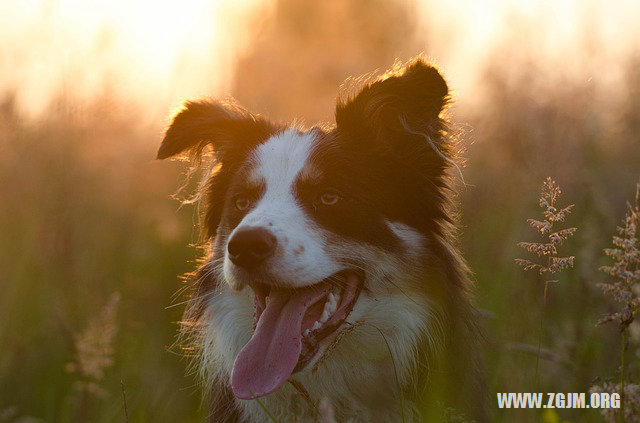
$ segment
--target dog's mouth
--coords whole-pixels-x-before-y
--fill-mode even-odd
[[[346,270],[337,273],[313,285],[295,289],[275,287],[259,283],[251,283],[255,296],[255,329],[251,338],[238,355],[234,364],[231,377],[231,385],[234,395],[241,399],[251,399],[266,395],[274,391],[284,384],[291,374],[305,367],[319,351],[320,341],[336,331],[350,314],[364,284],[364,275],[362,271]]]

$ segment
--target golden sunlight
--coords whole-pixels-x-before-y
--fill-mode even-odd
[[[13,94],[20,108],[32,115],[40,115],[53,99],[61,96],[82,103],[103,95],[117,96],[157,117],[186,97],[235,94],[236,66],[247,50],[265,48],[259,41],[267,22],[278,26],[278,10],[296,9],[283,0],[189,0],[181,2],[70,0],[30,0],[17,2],[3,1],[0,7],[4,21],[0,29],[0,91]],[[412,53],[398,52],[396,58],[405,59],[421,51],[446,70],[456,91],[473,91],[482,85],[483,69],[492,61],[508,62],[523,57],[534,57],[548,69],[559,69],[568,76],[582,78],[602,62],[613,68],[606,76],[615,86],[615,67],[627,58],[640,37],[640,31],[634,21],[640,11],[636,1],[619,1],[614,8],[608,2],[592,0],[538,1],[504,0],[440,2],[426,0],[415,2],[399,2],[388,7],[415,10],[408,31],[413,31],[415,40],[407,39],[406,45],[416,45]],[[282,55],[298,35],[279,28],[282,35],[266,47]],[[323,51],[301,53],[299,48],[291,54],[304,53],[309,69],[321,66]],[[339,14],[352,7],[329,1],[324,8]],[[301,14],[296,20],[317,22],[317,17]],[[358,61],[356,57],[344,57],[344,63]],[[254,68],[250,73],[256,76],[265,70]],[[346,21],[337,19],[326,26]],[[258,66],[269,66],[267,59]]]
[[[429,43],[429,54],[444,65],[460,91],[473,90],[482,85],[481,79],[486,77],[480,70],[495,62],[506,64],[527,58],[557,76],[588,79],[594,71],[600,78],[606,78],[608,85],[617,86],[621,68],[640,45],[640,28],[636,22],[640,12],[640,3],[632,0],[621,0],[614,3],[598,0],[489,0],[480,2],[471,0],[460,0],[452,2],[427,1],[418,2],[421,29],[426,32]],[[605,75],[598,71],[598,66],[608,66],[608,71]]]
[[[0,0],[0,422],[174,422],[235,421],[240,415],[262,421],[272,414],[284,421],[341,421],[371,417],[384,421],[570,422],[639,421],[640,389],[640,165],[640,0]],[[278,213],[265,217],[275,228],[242,225],[255,216],[276,190],[277,204],[296,211],[297,223]],[[515,410],[534,389],[556,406]],[[248,167],[264,177],[262,194],[245,187]],[[311,167],[323,175],[298,190],[300,174]],[[190,164],[158,159],[191,152]],[[265,284],[231,279],[235,269]],[[375,79],[389,68],[397,77],[383,83]],[[241,399],[264,394],[265,404]],[[284,237],[294,227],[297,247]],[[348,268],[325,278],[323,271]],[[223,260],[233,271],[218,271]]]
[[[40,114],[52,96],[62,94],[81,101],[103,94],[104,90],[115,89],[129,101],[141,98],[147,105],[150,100],[164,105],[181,96],[218,92],[229,80],[233,57],[242,47],[244,28],[240,25],[256,7],[257,0],[190,0],[179,2],[165,2],[114,0],[107,2],[95,0],[34,0],[17,2],[5,2],[2,8],[5,21],[0,32],[3,41],[0,53],[5,58],[0,65],[1,90],[14,90],[18,103],[30,113]]]

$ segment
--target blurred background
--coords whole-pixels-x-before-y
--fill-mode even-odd
[[[620,337],[615,325],[596,327],[597,319],[616,308],[596,285],[610,278],[597,268],[611,262],[603,253],[632,200],[640,171],[640,6],[636,1],[556,0],[421,1],[385,0],[196,0],[179,2],[70,0],[0,0],[0,383],[0,422],[129,421],[202,421],[207,412],[195,377],[186,373],[187,361],[173,345],[183,306],[179,276],[193,269],[199,254],[195,207],[182,205],[170,196],[183,183],[186,164],[153,160],[169,116],[185,98],[232,96],[251,110],[283,121],[332,122],[336,91],[347,78],[390,67],[396,59],[407,60],[421,52],[442,69],[452,90],[454,103],[450,113],[467,146],[464,183],[458,179],[462,217],[462,248],[474,272],[488,335],[487,372],[493,408],[496,392],[588,392],[592,386],[619,378]],[[515,257],[534,259],[516,243],[539,240],[526,218],[543,219],[538,203],[542,181],[551,175],[563,189],[561,205],[576,204],[564,225],[578,228],[577,234],[561,248],[561,255],[576,256],[576,266],[552,279],[544,306],[544,278],[518,268]],[[494,410],[495,421],[602,421],[595,410]],[[632,325],[627,358],[627,379],[638,384],[639,329]]]

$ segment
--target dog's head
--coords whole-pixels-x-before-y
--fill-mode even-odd
[[[210,146],[216,163],[203,188],[205,212],[202,228],[213,251],[208,264],[216,282],[205,289],[251,296],[255,303],[250,312],[255,315],[254,328],[249,328],[249,340],[233,358],[231,385],[236,397],[247,399],[267,394],[279,388],[294,372],[312,369],[341,335],[358,323],[368,324],[400,343],[427,331],[426,305],[434,300],[421,285],[428,257],[432,257],[432,264],[441,259],[437,251],[448,227],[446,170],[455,152],[441,114],[449,97],[446,83],[436,69],[419,60],[365,86],[357,94],[337,103],[335,127],[328,129],[314,128],[306,131],[274,124],[233,105],[212,101],[188,102],[172,121],[157,155],[161,160],[187,151],[197,156]],[[415,345],[410,345],[398,354],[410,355]],[[196,297],[206,298],[206,292]]]

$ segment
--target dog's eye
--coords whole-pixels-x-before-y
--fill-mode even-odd
[[[251,205],[251,201],[249,198],[245,197],[237,197],[235,200],[235,206],[237,210],[241,211],[245,210]]]
[[[321,203],[326,206],[331,206],[337,204],[341,199],[340,195],[332,191],[329,191],[322,193],[319,197]]]

